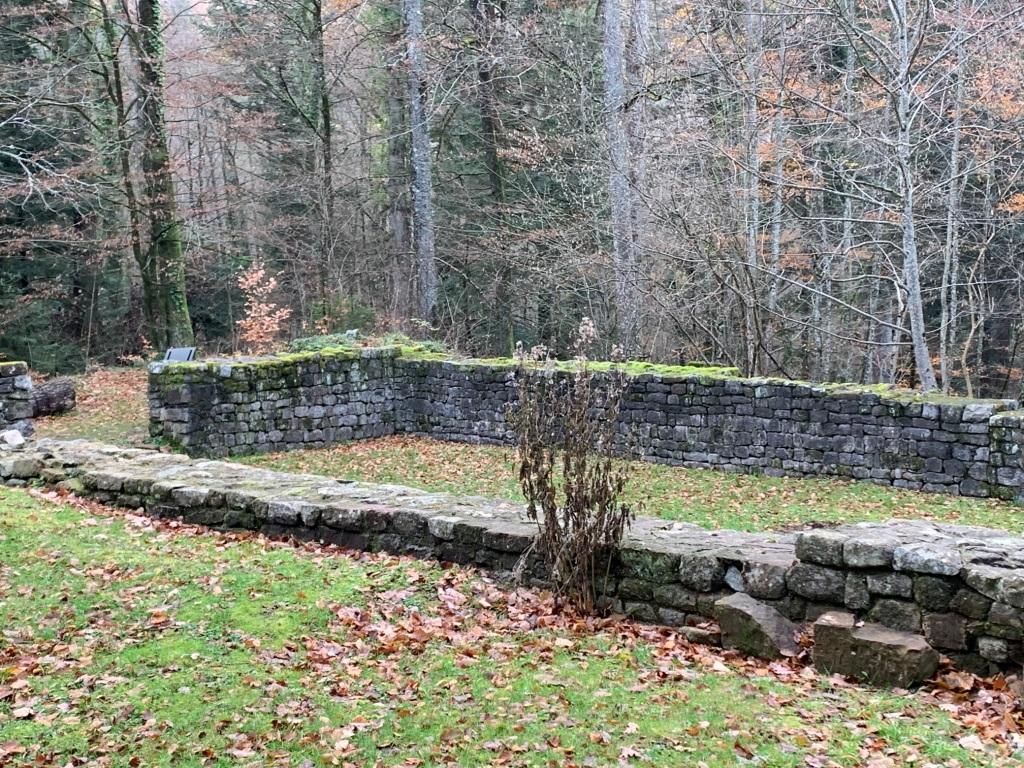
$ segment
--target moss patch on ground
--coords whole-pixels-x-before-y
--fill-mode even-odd
[[[620,623],[596,624],[552,613],[549,599],[529,591],[508,592],[472,571],[405,559],[272,542],[257,536],[224,535],[0,487],[0,762],[15,765],[199,766],[442,765],[624,765],[733,766],[750,761],[764,766],[856,765],[956,765],[970,767],[1019,765],[971,703],[982,696],[926,690],[912,695],[865,689],[814,674],[794,663],[768,665],[688,645],[671,631]]]

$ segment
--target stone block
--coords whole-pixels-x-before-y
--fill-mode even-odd
[[[969,588],[960,588],[950,602],[950,608],[954,611],[969,618],[978,620],[986,618],[993,603],[991,599]]]
[[[743,579],[745,586],[745,591],[753,597],[761,599],[780,599],[786,594],[786,577],[788,566],[778,562],[762,561],[751,561],[746,563],[743,573]]]
[[[843,553],[845,544],[849,538],[847,535],[829,530],[815,530],[798,533],[796,544],[796,556],[799,561],[829,566],[842,566],[844,558]]]
[[[699,592],[711,592],[720,588],[724,583],[726,569],[723,563],[715,556],[707,554],[684,554],[680,556],[679,573],[679,579],[686,586]]]
[[[911,598],[913,593],[913,580],[907,574],[888,572],[869,574],[866,577],[867,589],[872,594],[892,597]]]
[[[653,601],[659,605],[682,611],[694,611],[697,607],[698,593],[679,584],[655,584],[653,591]]]
[[[877,600],[868,613],[868,620],[898,630],[910,632],[918,632],[921,628],[921,610],[914,602],[885,598]]]
[[[947,612],[958,589],[956,582],[942,577],[925,575],[915,577],[913,581],[913,599],[926,610],[937,612]]]
[[[938,667],[939,655],[921,635],[895,630],[874,624],[857,625],[854,615],[844,612],[829,612],[820,617],[814,624],[812,657],[816,668],[823,673],[844,675],[873,685],[907,687],[921,683],[934,675]]]
[[[787,572],[786,582],[789,590],[812,601],[822,601],[835,604],[842,605],[845,599],[846,579],[846,574],[842,571],[812,564],[798,563]]]
[[[885,568],[892,567],[893,555],[898,543],[895,539],[887,537],[853,537],[844,542],[843,553],[844,564],[853,568]]]
[[[678,554],[625,548],[619,551],[619,560],[622,567],[623,575],[648,581],[662,583],[672,583],[678,580],[680,558]]]
[[[745,594],[737,593],[715,602],[715,616],[721,628],[721,639],[724,647],[731,648],[762,658],[775,658],[798,655],[800,648],[796,641],[798,627],[774,608]]]
[[[844,606],[854,611],[863,611],[868,609],[871,604],[871,595],[868,589],[866,576],[854,573],[849,573],[846,577],[844,597]]]
[[[922,620],[922,626],[925,637],[929,644],[936,648],[956,650],[965,650],[967,646],[967,624],[964,618],[954,613],[926,613]]]
[[[960,553],[955,549],[941,546],[921,543],[897,546],[893,554],[893,567],[897,570],[917,573],[952,576],[958,575],[963,566],[963,562]]]

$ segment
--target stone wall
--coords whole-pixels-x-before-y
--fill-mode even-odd
[[[27,365],[23,362],[0,362],[0,431],[8,429],[17,429],[26,435],[31,433],[32,404],[31,399],[32,381],[29,375]]]
[[[693,525],[646,517],[637,519],[628,531],[606,597],[621,612],[642,621],[679,626],[691,639],[714,642],[715,630],[708,622],[719,599],[739,590],[770,605],[795,621],[811,620],[839,606],[871,622],[924,635],[928,642],[962,666],[984,673],[1024,659],[1024,538],[999,530],[916,521],[859,524],[793,533],[753,533],[704,529]],[[412,554],[508,572],[520,566],[527,578],[544,579],[543,567],[529,551],[536,529],[521,504],[432,493],[407,488],[335,481],[329,477],[284,473],[233,463],[188,458],[179,454],[114,447],[80,441],[43,441],[0,454],[0,481],[14,486],[37,480],[112,504],[216,527],[260,530],[266,534],[318,540],[357,549]]]
[[[1024,498],[1024,470],[1020,451],[1024,440],[1024,417],[1016,401],[929,398],[903,390],[735,377],[725,370],[664,369],[632,375],[620,425],[620,448],[652,462],[789,476],[839,476],[906,488],[973,496]],[[151,433],[196,454],[216,456],[327,445],[336,442],[395,433],[409,433],[465,442],[508,443],[511,438],[504,411],[515,396],[512,366],[478,361],[457,362],[404,356],[396,348],[354,351],[328,351],[249,361],[153,365],[150,380]]]

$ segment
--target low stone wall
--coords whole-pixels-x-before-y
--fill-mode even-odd
[[[715,601],[738,590],[773,606],[794,621],[811,620],[839,606],[887,627],[923,633],[928,642],[964,667],[984,673],[1024,659],[1024,538],[993,529],[908,521],[862,524],[794,533],[752,533],[712,530],[646,516],[633,523],[613,572],[607,597],[617,609],[639,620],[685,627],[692,638],[712,640],[715,633],[699,626],[713,616]],[[259,530],[267,534],[319,540],[357,549],[386,551],[472,564],[507,573],[520,566],[527,578],[544,579],[543,569],[529,550],[536,529],[519,504],[420,491],[408,488],[341,482],[322,476],[289,474],[236,464],[78,441],[63,442],[43,440],[16,451],[0,452],[0,480],[16,486],[39,479],[109,503],[216,527]]]
[[[632,375],[620,425],[620,448],[657,463],[792,476],[840,476],[911,489],[1011,499],[1024,497],[1024,417],[1016,401],[925,397],[905,390],[738,378],[725,369],[663,369]],[[151,433],[195,455],[219,456],[329,445],[336,442],[395,433],[408,433],[467,442],[508,443],[512,438],[504,415],[515,394],[513,366],[479,361],[458,362],[417,358],[391,348],[311,353],[256,360],[152,365],[150,383]]]
[[[395,369],[396,349],[367,350],[359,355],[297,355],[246,361],[171,364],[157,363],[150,366],[149,393],[151,435],[193,454],[220,456],[327,446],[338,442],[384,436],[395,433],[396,398],[405,387],[402,372]]]
[[[0,362],[0,431],[8,429],[17,429],[27,435],[33,431],[31,420],[33,414],[31,398],[32,384],[27,365],[23,362]]]

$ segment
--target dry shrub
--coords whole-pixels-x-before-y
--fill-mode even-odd
[[[238,285],[245,299],[245,316],[237,322],[241,342],[248,353],[263,354],[272,350],[281,333],[283,324],[291,316],[291,310],[272,302],[271,298],[277,287],[276,277],[269,273],[261,261],[257,260],[238,277]]]
[[[584,317],[577,337],[575,364],[570,371],[556,371],[552,360],[537,364],[547,354],[541,348],[528,355],[520,352],[516,377],[517,397],[508,417],[516,435],[520,485],[527,501],[529,517],[538,523],[539,532],[535,546],[544,560],[558,599],[583,612],[595,613],[598,593],[605,593],[611,565],[635,510],[620,500],[629,478],[629,466],[614,459],[613,447],[619,414],[629,381],[624,372],[617,368],[594,375],[586,353],[596,339],[592,323]]]

